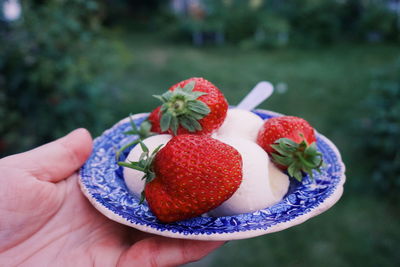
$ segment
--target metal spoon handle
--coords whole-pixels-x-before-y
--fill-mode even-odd
[[[249,92],[237,106],[236,108],[242,109],[250,111],[254,109],[255,108],[269,97],[273,92],[273,85],[269,82],[265,81],[261,81]]]

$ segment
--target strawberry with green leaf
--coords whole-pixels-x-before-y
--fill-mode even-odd
[[[162,148],[150,154],[148,150],[141,141],[143,153],[138,162],[119,162],[119,165],[144,172],[143,178],[146,182],[143,195],[147,201],[150,209],[160,221],[168,223],[196,217],[215,208],[231,197],[239,187],[242,181],[243,172],[242,167],[243,163],[240,153],[234,148],[220,141],[205,135],[182,134],[174,137]]]
[[[221,91],[214,85],[210,82],[202,78],[190,78],[172,86],[165,94],[154,96],[164,103],[152,112],[148,119],[152,125],[151,132],[163,133],[168,132],[174,135],[191,133],[196,134],[210,134],[215,130],[221,126],[226,116],[228,108],[228,103]]]
[[[314,128],[305,120],[301,118],[292,116],[284,116],[280,117],[276,117],[266,120],[264,124],[259,131],[257,139],[257,143],[272,157],[272,161],[280,168],[283,170],[287,170],[289,175],[301,182],[303,178],[303,173],[306,173],[313,177],[312,171],[315,170],[319,171],[323,163],[322,158],[322,154],[317,150],[315,132]]]

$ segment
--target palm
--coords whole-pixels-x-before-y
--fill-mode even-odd
[[[62,179],[60,175],[66,169],[59,168],[54,171],[54,176],[46,167],[47,174],[45,175],[31,166],[25,169],[15,167],[12,160],[19,155],[0,161],[0,226],[0,265],[13,266],[11,265],[43,266],[49,263],[56,266],[68,265],[83,266],[93,265],[112,266],[152,265],[176,265],[195,260],[222,244],[208,242],[176,240],[145,234],[111,221],[95,210],[79,190],[76,174],[68,175],[66,179]],[[22,157],[22,162],[26,161],[26,152]]]
[[[12,194],[0,193],[1,210],[9,213],[0,219],[2,225],[10,225],[10,231],[1,229],[1,236],[9,237],[7,241],[1,245],[0,251],[7,249],[12,252],[15,247],[24,242],[33,243],[27,247],[46,247],[46,250],[36,252],[26,251],[29,256],[21,259],[25,264],[33,266],[40,265],[40,260],[49,250],[59,252],[66,250],[67,254],[59,253],[53,258],[53,262],[69,262],[74,261],[80,265],[87,266],[92,262],[98,261],[112,263],[118,260],[118,257],[129,244],[124,244],[123,236],[129,231],[125,227],[113,223],[95,211],[79,191],[76,174],[56,185],[40,181],[26,174],[17,172],[13,176],[22,178],[18,180],[5,181],[8,177],[2,176],[1,182],[4,186],[2,190],[10,190],[10,187],[16,189]],[[45,231],[47,235],[43,238],[35,238],[34,234],[39,231]],[[9,257],[13,263],[18,265],[23,262],[14,262],[15,254],[10,252]],[[14,196],[23,196],[20,201],[13,201]],[[14,229],[19,229],[16,236]],[[31,182],[25,184],[23,180]],[[20,215],[17,218],[14,214]],[[17,227],[23,225],[25,227]]]

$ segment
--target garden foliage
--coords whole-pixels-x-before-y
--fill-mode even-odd
[[[289,1],[269,0],[250,1],[244,0],[219,0],[211,1],[203,0],[202,5],[204,16],[200,18],[192,15],[188,12],[177,17],[175,32],[188,36],[187,32],[202,31],[206,35],[211,32],[223,32],[225,42],[263,47],[281,47],[289,44],[306,47],[313,47],[345,41],[399,41],[400,21],[394,9],[390,7],[388,1],[378,0],[365,1],[361,0],[349,0],[345,1],[329,0],[293,0]]]
[[[0,155],[18,151],[34,146],[64,134],[68,131],[79,126],[88,126],[93,129],[103,124],[108,114],[102,114],[100,107],[104,101],[105,86],[98,77],[106,72],[110,59],[109,54],[111,50],[108,43],[99,38],[101,8],[96,0],[87,0],[30,1],[22,1],[22,16],[19,20],[10,22],[3,21],[0,30],[0,140]],[[101,121],[97,120],[98,117],[102,117]]]
[[[400,57],[396,64],[392,67],[383,69],[376,74],[376,78],[372,84],[372,92],[368,98],[367,106],[369,110],[370,116],[365,123],[364,134],[364,153],[371,162],[371,171],[376,187],[380,192],[393,197],[399,198],[398,194],[400,191],[400,101]]]

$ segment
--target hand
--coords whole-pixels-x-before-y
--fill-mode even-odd
[[[78,185],[76,171],[84,162],[90,154],[92,147],[92,140],[89,133],[83,129],[79,129],[60,139],[30,151],[0,159],[0,266],[124,266],[174,266],[198,260],[224,243],[173,239],[147,234],[114,222],[108,219],[94,209],[81,192]]]

